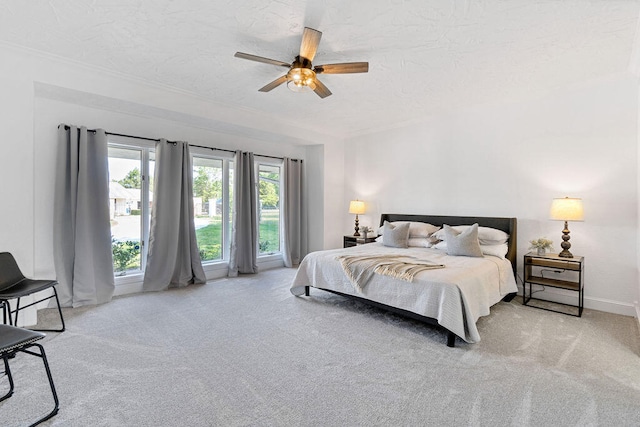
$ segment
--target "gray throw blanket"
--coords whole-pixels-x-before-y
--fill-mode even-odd
[[[335,258],[339,261],[345,273],[357,291],[362,292],[364,287],[374,274],[384,275],[400,279],[408,282],[412,282],[416,274],[422,271],[433,269],[444,268],[445,266],[441,264],[435,264],[428,261],[423,261],[411,256],[387,255],[340,255]]]

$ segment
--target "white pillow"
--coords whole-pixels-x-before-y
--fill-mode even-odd
[[[506,255],[508,251],[508,246],[505,242],[504,244],[490,245],[480,245],[481,250],[484,255],[488,255],[497,257],[505,260]]]
[[[427,238],[428,242],[428,244],[429,245],[425,246],[430,248],[433,247],[440,242],[442,241],[433,235]]]
[[[490,245],[482,245],[481,243],[480,248],[484,255],[495,256],[504,260],[508,251],[508,244]],[[438,249],[446,252],[447,248],[447,245],[445,241],[442,241],[433,246],[434,249]]]
[[[409,247],[419,247],[430,248],[434,246],[434,244],[440,241],[432,237],[426,238],[413,238],[409,237],[407,243]],[[383,241],[383,235],[377,237],[375,241],[382,243]]]
[[[509,238],[509,234],[505,233],[504,231],[489,227],[478,226],[478,237],[480,244],[485,245],[498,245],[502,244],[507,243]],[[460,232],[463,232],[472,226],[465,225],[463,226],[452,226],[453,229]],[[435,232],[434,236],[441,240],[445,240],[444,235],[444,229]]]
[[[474,223],[474,225],[461,232],[457,231],[447,225],[444,225],[445,236],[445,240],[447,243],[447,255],[458,256],[481,257],[483,256],[478,239],[478,225]]]
[[[432,248],[444,251],[446,252],[447,246],[446,242],[445,241],[441,241],[436,244],[432,246]]]
[[[409,224],[409,238],[420,237],[429,237],[441,228],[428,223],[407,221],[395,221],[390,223],[394,225]],[[383,231],[384,225],[378,229],[378,234],[383,236],[384,230]]]
[[[408,248],[409,224],[403,224],[395,225],[385,221],[383,227],[384,231],[383,236],[383,245],[386,246],[400,248]]]
[[[431,244],[429,238],[419,237],[409,237],[408,241],[407,243],[409,247],[418,247],[427,248],[431,246]]]

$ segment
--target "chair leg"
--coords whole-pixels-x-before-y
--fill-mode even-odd
[[[11,308],[9,301],[4,301],[4,308],[3,313],[4,323],[13,326],[13,324]],[[8,319],[8,324],[7,322]]]
[[[11,317],[11,310],[9,310],[9,317],[10,321],[9,324],[13,326],[17,326],[18,324],[18,315],[20,308],[20,298],[17,298],[16,301],[16,307],[14,311],[15,314],[14,319],[12,324]]]
[[[8,356],[4,357],[3,356],[3,360],[5,368],[5,372],[4,372],[8,378],[10,387],[9,391],[4,395],[0,398],[0,402],[12,396],[14,389],[14,384],[13,380],[8,361]]]
[[[58,295],[55,286],[50,289],[53,289],[54,295],[48,298],[55,298],[60,320],[62,325],[60,329],[31,329],[33,330],[43,332],[64,332],[66,328],[63,316],[62,310],[60,305]]]
[[[61,329],[30,329],[35,331],[48,332],[64,332],[66,328],[62,311],[59,301],[58,295],[55,286],[51,288],[53,291],[53,295],[30,304],[24,307],[20,308],[20,298],[16,298],[16,306],[15,310],[11,311],[10,309],[8,310],[9,316],[9,325],[17,326],[18,322],[18,315],[19,311],[27,308],[40,302],[53,298],[55,298],[61,324]],[[11,316],[11,312],[15,313],[12,324]]]
[[[33,343],[28,347],[34,346],[38,347],[41,353],[39,354],[25,349],[27,348],[20,349],[20,351],[39,357],[42,359],[49,383],[55,404],[53,410],[43,417],[39,419],[30,425],[30,427],[33,427],[51,418],[57,414],[59,409],[59,402],[57,394],[53,380],[48,362],[45,351],[41,344]]]
[[[2,304],[3,312],[3,323],[6,324],[7,324],[7,320],[8,318],[10,323],[11,319],[11,316],[9,310],[9,305],[8,301],[2,301],[1,304]]]
[[[61,332],[65,331],[66,328],[63,316],[62,310],[60,305],[58,295],[56,289],[54,285],[53,289],[56,302],[62,327],[56,332]]]

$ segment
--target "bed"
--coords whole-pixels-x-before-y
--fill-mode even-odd
[[[448,347],[454,347],[456,335],[469,344],[481,341],[476,324],[479,317],[490,315],[490,307],[502,300],[509,301],[516,295],[517,289],[515,280],[517,239],[517,218],[442,216],[397,214],[382,214],[379,224],[401,222],[424,223],[439,227],[445,224],[452,226],[470,226],[474,224],[493,230],[499,230],[509,235],[504,254],[476,257],[447,255],[446,249],[420,247],[398,248],[388,247],[379,242],[366,244],[348,248],[314,252],[307,255],[300,264],[290,288],[291,293],[297,296],[310,296],[310,287],[356,299],[387,310],[443,328],[446,332]],[[372,258],[388,257],[409,257],[417,263],[427,263],[445,267],[421,270],[409,281],[382,274],[374,274],[363,267],[361,273],[366,273],[369,279],[361,286],[354,282],[354,272],[348,275],[342,261],[347,258]]]

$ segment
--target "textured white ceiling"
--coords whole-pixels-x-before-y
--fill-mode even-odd
[[[0,40],[113,70],[194,93],[231,109],[254,110],[280,121],[295,123],[302,129],[343,137],[418,121],[429,115],[481,104],[534,97],[553,89],[629,70],[640,7],[639,0],[467,0],[368,0],[280,1],[248,0],[1,0],[0,5]],[[298,94],[290,91],[284,85],[266,94],[256,90],[284,73],[285,68],[233,58],[234,52],[240,51],[289,62],[297,55],[304,25],[324,32],[314,64],[357,61],[370,61],[369,74],[319,76],[334,94],[322,100],[313,93]]]

